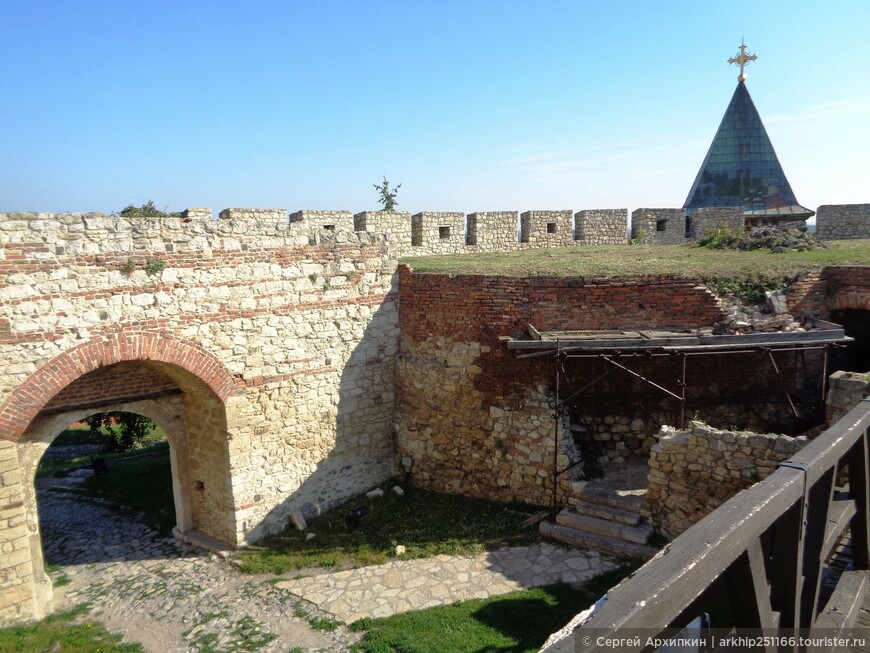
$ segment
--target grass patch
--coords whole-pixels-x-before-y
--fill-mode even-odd
[[[37,478],[48,476],[62,477],[68,475],[71,470],[91,465],[91,455],[58,459],[49,459],[43,458],[38,465],[36,474]],[[94,458],[101,457],[111,462],[145,455],[158,454],[169,451],[169,443],[165,440],[159,440],[150,443],[144,447],[127,452],[105,453],[95,454]]]
[[[350,626],[354,631],[366,631],[364,638],[356,647],[356,651],[368,653],[464,653],[470,651],[486,651],[502,653],[536,652],[551,634],[562,627],[581,610],[585,609],[633,570],[633,566],[624,566],[600,575],[576,589],[566,584],[562,584],[516,592],[488,599],[463,601],[458,603],[394,615],[386,618],[361,620]]]
[[[478,275],[610,277],[619,276],[672,275],[711,280],[721,278],[752,279],[782,279],[829,265],[870,264],[870,241],[866,240],[830,241],[825,250],[773,253],[769,250],[736,251],[703,248],[693,244],[666,246],[594,246],[525,250],[513,252],[416,257],[401,260],[417,272]]]
[[[454,495],[447,495],[409,488],[401,498],[389,490],[395,483],[387,482],[382,486],[385,492],[383,498],[369,499],[363,496],[318,517],[304,533],[290,526],[281,533],[236,553],[235,559],[243,571],[250,573],[270,572],[280,574],[292,570],[312,567],[345,568],[382,563],[394,556],[397,544],[407,547],[402,559],[427,557],[439,554],[472,554],[506,545],[524,544],[538,540],[535,529],[522,528],[521,523],[540,508],[512,504],[508,505]],[[365,507],[369,512],[355,523],[350,517],[353,511]],[[308,542],[305,536],[311,531],[317,535]]]
[[[132,455],[141,454],[141,450],[117,456],[108,467],[108,472],[103,475],[86,478],[76,492],[85,496],[93,496],[112,503],[120,514],[144,513],[146,522],[162,536],[169,537],[176,522],[168,446],[160,450],[153,456],[128,460],[123,459]]]
[[[142,653],[143,649],[139,643],[122,643],[122,636],[107,632],[103,626],[94,622],[74,623],[89,610],[84,604],[71,611],[55,614],[33,624],[0,629],[0,653]]]

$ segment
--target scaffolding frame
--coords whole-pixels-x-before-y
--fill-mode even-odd
[[[601,332],[601,338],[580,343],[575,339],[565,341],[558,337],[553,340],[547,340],[544,333],[529,325],[529,330],[533,340],[504,339],[510,349],[539,349],[530,353],[518,353],[517,360],[548,355],[547,374],[549,380],[555,367],[555,379],[551,382],[554,392],[553,430],[554,436],[552,497],[553,507],[558,505],[558,485],[560,476],[575,467],[577,462],[559,470],[560,421],[564,410],[585,391],[597,385],[615,371],[620,370],[666,396],[679,402],[679,429],[685,428],[688,361],[690,357],[721,356],[756,354],[770,361],[784,397],[796,419],[802,419],[797,406],[774,356],[774,352],[798,352],[823,351],[820,388],[820,404],[824,404],[829,353],[832,349],[843,347],[852,340],[843,333],[842,328],[826,331],[825,335],[806,332],[806,337],[777,338],[777,334],[765,334],[765,338],[747,338],[739,336],[718,336],[713,343],[702,344],[695,338],[678,335],[677,339],[666,337],[657,339],[651,347],[636,346],[634,341],[615,341],[611,337],[624,332]],[[595,359],[605,363],[607,370],[566,397],[562,397],[562,378],[568,379],[565,363],[571,359]],[[668,357],[678,374],[675,384],[676,390],[670,389],[632,369],[626,364],[631,359],[649,359]],[[727,342],[733,338],[744,342]],[[827,322],[825,326],[840,327]],[[806,369],[806,357],[801,356]]]

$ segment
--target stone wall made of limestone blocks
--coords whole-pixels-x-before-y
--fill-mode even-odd
[[[734,230],[744,228],[745,220],[743,207],[734,207],[698,208],[692,211],[691,215],[687,220],[687,237],[691,240],[700,240],[708,230],[715,230],[723,228]]]
[[[578,245],[621,245],[627,243],[628,213],[627,209],[595,209],[591,210],[581,210],[575,214],[575,238]]]
[[[700,422],[692,422],[685,431],[663,426],[657,444],[651,448],[649,463],[649,485],[643,512],[657,530],[670,538],[675,537],[718,507],[741,490],[765,478],[774,471],[779,463],[791,457],[809,442],[808,438],[721,430],[710,427]]]
[[[40,616],[38,608],[34,603],[35,584],[29,538],[30,533],[27,524],[21,485],[18,456],[15,444],[7,441],[0,440],[0,555],[3,561],[0,570],[0,624],[7,625],[23,618],[31,618]]]
[[[857,239],[870,239],[870,204],[851,204],[849,205],[823,205],[818,207],[816,218],[816,236],[824,240]]]
[[[570,246],[574,244],[574,235],[573,214],[569,209],[564,211],[527,211],[522,213],[520,217],[520,242],[536,247],[559,247]]]
[[[127,257],[58,255],[52,251],[46,260],[27,251],[22,258],[0,261],[7,268],[0,292],[0,402],[32,374],[64,352],[84,342],[99,341],[132,332],[173,337],[215,355],[243,392],[234,420],[222,428],[229,437],[249,442],[251,449],[232,447],[233,458],[225,451],[201,451],[199,466],[223,472],[208,473],[202,497],[204,521],[215,524],[210,534],[229,542],[245,541],[283,526],[288,510],[286,488],[300,487],[299,500],[305,510],[322,509],[360,492],[360,479],[378,482],[390,474],[394,360],[398,345],[397,294],[394,289],[395,262],[382,242],[341,247],[336,245],[265,248],[190,254],[174,252],[163,257],[165,267],[152,277],[140,269],[128,274],[118,267]],[[317,433],[316,443],[296,442],[294,433]],[[232,487],[223,487],[219,474],[233,468]],[[281,401],[270,399],[284,387],[293,388]],[[319,486],[307,477],[317,472],[324,479]],[[226,525],[239,518],[238,530]],[[379,456],[383,464],[368,464]],[[209,415],[199,421],[211,424]]]
[[[544,386],[531,381],[523,394],[508,401],[491,402],[479,386],[486,381],[478,364],[489,348],[477,342],[458,342],[442,336],[422,341],[402,339],[402,350],[396,369],[397,396],[396,434],[397,462],[410,471],[412,483],[417,487],[502,501],[519,501],[540,505],[552,502],[553,482],[554,426],[551,401]],[[562,438],[558,460],[561,469],[579,460],[571,438]],[[568,490],[571,478],[569,473],[560,485],[562,492]]]
[[[686,220],[686,209],[648,208],[640,208],[633,211],[631,215],[631,229],[632,239],[638,240],[645,244],[663,245],[680,244],[687,242],[685,230]]]
[[[826,404],[826,422],[829,427],[841,419],[861,401],[870,397],[870,372],[863,373],[844,371],[838,371],[829,377],[829,387]]]

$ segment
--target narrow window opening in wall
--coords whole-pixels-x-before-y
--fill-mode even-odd
[[[550,234],[556,234],[557,232],[557,223],[553,222],[549,222],[548,224],[547,222],[547,233]]]
[[[657,220],[656,223],[656,231],[658,232],[662,232],[666,231],[667,219],[662,219],[664,220]]]
[[[450,237],[450,226],[439,226],[438,231],[439,229],[439,239],[444,240]]]
[[[336,231],[335,230],[335,225],[333,224],[327,224],[322,227],[325,231],[332,232]]]
[[[687,217],[685,221],[685,229],[684,238],[692,238],[692,217]]]

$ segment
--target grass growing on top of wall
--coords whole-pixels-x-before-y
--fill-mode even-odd
[[[564,584],[515,592],[487,599],[462,601],[454,604],[398,614],[385,618],[360,620],[352,625],[353,630],[366,631],[363,639],[354,649],[366,653],[401,651],[408,653],[463,653],[469,651],[493,651],[519,653],[538,651],[550,634],[560,629],[579,612],[588,607],[634,569],[629,566],[624,566],[594,578],[576,589]]]
[[[529,506],[501,504],[454,495],[447,495],[411,488],[401,497],[390,491],[395,483],[389,482],[382,486],[385,493],[382,498],[369,499],[363,496],[322,515],[310,523],[305,531],[298,531],[291,525],[285,531],[238,552],[235,558],[241,569],[249,573],[271,572],[280,574],[290,570],[314,567],[343,568],[383,563],[393,556],[403,559],[420,558],[440,554],[473,554],[501,546],[530,543],[538,539],[537,530],[520,524],[540,509]],[[369,511],[358,520],[353,517],[354,511],[364,509]],[[405,546],[405,553],[397,556],[395,551],[398,545]],[[308,533],[315,533],[314,539],[307,540]]]
[[[852,264],[870,265],[870,240],[830,241],[825,250],[773,253],[769,250],[744,251],[709,249],[690,244],[667,246],[592,246],[525,250],[501,253],[484,253],[406,258],[401,260],[417,272],[478,275],[607,277],[649,275],[677,275],[710,280],[720,278],[757,279],[781,279],[826,266]]]

